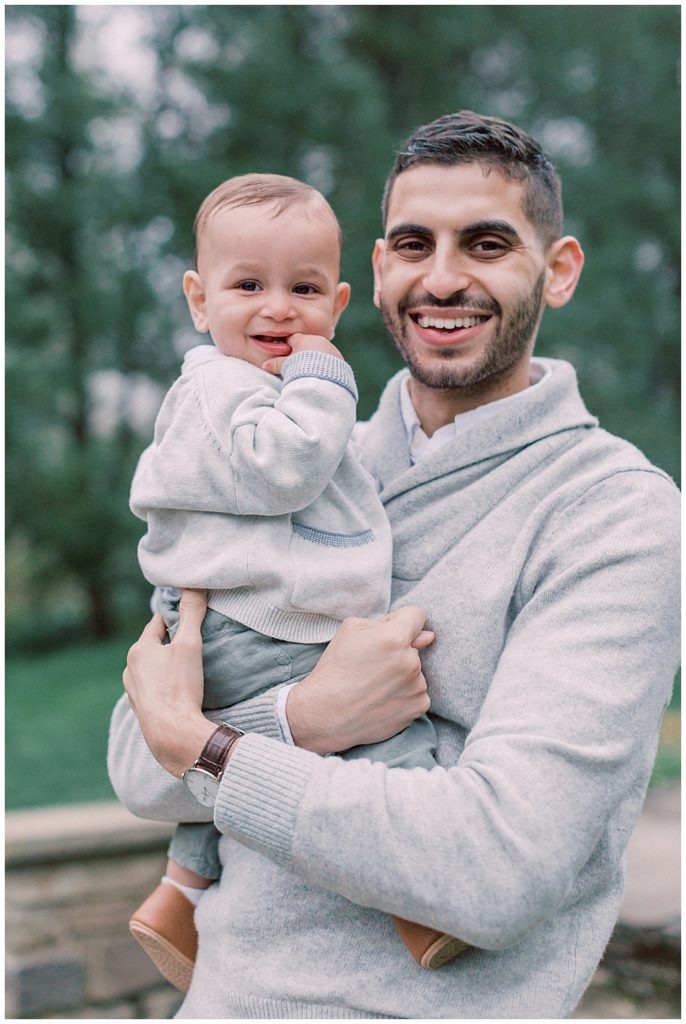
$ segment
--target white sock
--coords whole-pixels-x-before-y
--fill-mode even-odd
[[[197,906],[202,896],[206,891],[206,889],[187,886],[180,883],[164,875],[161,880],[162,883],[170,884],[175,887],[195,906]]]

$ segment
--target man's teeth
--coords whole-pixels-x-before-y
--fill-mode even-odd
[[[451,319],[436,318],[425,316],[420,316],[417,320],[418,325],[423,328],[427,328],[431,327],[449,330],[454,330],[460,328],[466,328],[475,326],[487,320],[488,316],[480,316]]]

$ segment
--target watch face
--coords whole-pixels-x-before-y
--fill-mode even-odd
[[[183,774],[183,780],[194,797],[197,801],[205,806],[214,806],[219,788],[219,780],[209,772],[199,768],[190,768]]]

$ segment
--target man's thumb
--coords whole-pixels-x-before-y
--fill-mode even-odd
[[[435,639],[435,634],[429,630],[422,630],[414,639],[411,644],[412,647],[418,650],[425,648],[431,644]]]

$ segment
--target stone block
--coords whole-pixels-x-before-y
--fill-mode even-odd
[[[120,938],[100,939],[91,943],[85,952],[86,970],[86,988],[88,1001],[96,1002],[113,1001],[129,997],[135,998],[151,989],[159,987],[161,977],[155,966],[132,937],[128,934]]]
[[[166,859],[163,853],[157,852],[123,857],[104,857],[80,860],[76,855],[71,862],[22,870],[15,868],[11,871],[11,898],[16,905],[26,909],[50,906],[58,907],[69,903],[87,900],[97,900],[99,896],[110,891],[133,894],[145,893],[157,884],[164,871]]]
[[[145,996],[142,1003],[143,1012],[142,1016],[144,1019],[159,1020],[172,1019],[183,1001],[184,995],[168,984],[162,989],[151,993]]]
[[[121,1002],[116,1004],[99,1005],[95,1006],[91,1005],[86,1006],[77,1011],[67,1011],[48,1015],[48,1019],[68,1019],[72,1020],[81,1019],[100,1019],[113,1020],[138,1018],[137,1007],[134,1002]]]
[[[77,1007],[83,1003],[85,977],[83,964],[76,956],[56,954],[52,956],[38,956],[30,958],[8,957],[6,973],[6,1015],[8,1019],[23,1018],[34,1018],[58,1011]]]
[[[10,892],[11,880],[8,878],[6,885],[6,906],[5,919],[7,952],[19,956],[27,955],[40,951],[53,950],[63,943],[65,937],[60,915],[49,907],[23,912],[13,903]]]

